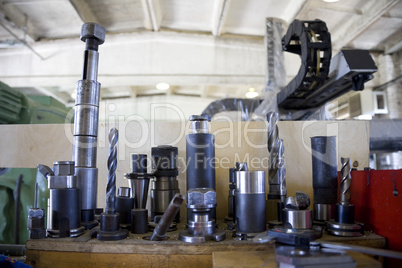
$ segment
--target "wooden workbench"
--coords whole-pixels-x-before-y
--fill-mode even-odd
[[[168,234],[170,239],[165,241],[153,242],[144,239],[142,237],[152,235],[149,233],[141,236],[130,234],[130,238],[118,241],[100,241],[96,239],[91,239],[89,232],[77,238],[28,240],[26,244],[27,252],[27,264],[37,267],[77,267],[109,267],[113,266],[120,267],[126,266],[131,267],[211,267],[213,264],[213,254],[221,253],[218,257],[214,257],[214,262],[227,255],[238,256],[253,255],[253,252],[265,252],[274,254],[274,243],[257,244],[250,241],[237,241],[231,237],[231,232],[227,231],[227,239],[221,242],[209,242],[202,244],[190,244],[182,242],[178,240],[178,233],[180,230]],[[365,236],[353,238],[346,238],[331,236],[326,234],[319,240],[338,242],[356,245],[378,248],[386,248],[386,239],[377,235],[368,232]]]

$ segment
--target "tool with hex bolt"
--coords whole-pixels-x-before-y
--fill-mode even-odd
[[[191,218],[187,218],[188,224],[188,229],[179,233],[179,239],[184,242],[191,243],[203,243],[208,240],[223,241],[226,237],[226,233],[223,231],[216,231],[216,225],[215,221],[211,216],[211,212],[216,206],[216,194],[215,190],[208,188],[195,188],[187,191],[187,208],[190,212]]]
[[[335,219],[327,222],[328,233],[338,236],[360,236],[363,234],[362,227],[362,223],[355,223],[355,206],[352,204],[350,202],[351,168],[350,158],[343,158],[342,156],[341,161],[342,165],[341,172],[340,195],[340,202],[336,204],[335,209]]]
[[[100,84],[97,80],[98,70],[98,58],[99,60],[98,46],[104,43],[105,39],[105,29],[101,26],[95,23],[86,23],[82,26],[81,35],[81,40],[86,43],[84,55],[84,64],[82,74],[82,80],[77,82],[77,92],[75,105],[74,126],[73,155],[73,160],[75,163],[75,172],[81,192],[81,220],[82,224],[86,229],[90,229],[98,224],[94,217],[96,207],[98,171],[96,165],[97,143],[100,93]]]
[[[42,208],[38,208],[38,183],[36,183],[35,186],[35,190],[34,207],[29,209],[28,212],[28,222],[29,238],[32,239],[41,239],[46,237],[45,222],[45,214],[43,209]]]
[[[50,195],[48,206],[47,218],[48,222],[47,227],[47,233],[49,237],[75,237],[80,235],[84,232],[84,228],[80,226],[79,194],[80,192],[77,186],[77,178],[74,174],[74,162],[70,161],[59,161],[54,163],[53,170],[49,167],[45,165],[37,165],[38,170],[43,176],[47,178]]]
[[[194,188],[210,188],[216,191],[215,170],[215,138],[213,134],[209,133],[209,123],[211,120],[209,116],[199,115],[192,115],[189,119],[192,125],[192,132],[186,136],[186,161],[187,165],[186,182],[187,191]],[[216,210],[214,207],[211,212],[212,219],[216,219]],[[192,219],[191,210],[187,210],[187,219]]]

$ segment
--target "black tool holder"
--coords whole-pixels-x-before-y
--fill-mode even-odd
[[[80,226],[80,191],[77,182],[77,178],[74,174],[74,161],[59,161],[54,163],[53,170],[44,165],[38,165],[38,171],[47,178],[50,195],[48,203],[48,216],[47,235],[54,238],[75,237],[83,234],[85,228]]]
[[[176,160],[178,153],[178,148],[167,145],[160,145],[151,149],[153,174],[154,178],[151,182],[150,199],[151,197],[151,219],[155,220],[155,216],[161,217],[164,213],[175,195],[180,193],[179,186],[177,178],[178,172]],[[176,223],[180,222],[180,212],[175,217],[174,222]]]

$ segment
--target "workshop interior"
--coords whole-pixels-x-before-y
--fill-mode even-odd
[[[402,267],[402,126],[402,0],[202,0],[0,0],[0,267],[346,267]]]

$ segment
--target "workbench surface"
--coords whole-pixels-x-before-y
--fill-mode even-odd
[[[27,264],[37,267],[54,267],[57,263],[57,267],[93,267],[91,266],[101,267],[119,266],[138,267],[211,267],[213,263],[212,255],[216,252],[237,252],[242,255],[245,252],[257,251],[274,252],[275,245],[273,242],[263,243],[254,243],[250,241],[239,241],[232,238],[232,233],[228,230],[226,240],[219,242],[212,241],[201,244],[189,244],[178,240],[178,233],[183,229],[179,228],[179,230],[174,232],[168,233],[170,239],[162,241],[149,241],[142,238],[152,234],[136,235],[130,233],[129,239],[114,241],[101,241],[91,238],[89,231],[77,238],[70,238],[54,239],[50,238],[35,240],[28,240],[26,244],[27,252]],[[319,240],[336,242],[378,248],[386,248],[386,239],[373,233],[367,233],[361,237],[353,237],[349,238],[332,236],[324,233]]]

